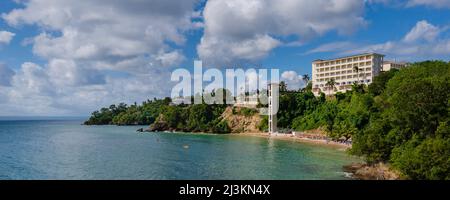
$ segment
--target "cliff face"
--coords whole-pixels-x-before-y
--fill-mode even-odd
[[[164,115],[160,114],[153,124],[149,126],[151,127],[145,131],[153,132],[162,131],[170,131],[170,128],[168,124],[164,118]]]
[[[258,127],[261,122],[262,118],[256,110],[251,110],[247,108],[235,107],[227,107],[223,114],[221,115],[222,119],[227,121],[227,123],[231,130],[231,133],[259,133],[261,132]]]

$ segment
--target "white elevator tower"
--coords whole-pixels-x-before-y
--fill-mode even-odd
[[[269,130],[269,134],[276,134],[278,130],[277,129],[277,114],[279,106],[279,84],[277,83],[270,83],[268,86],[268,95],[269,99],[268,103],[269,103],[268,107],[269,127],[268,132]]]

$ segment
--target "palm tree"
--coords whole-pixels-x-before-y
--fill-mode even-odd
[[[306,87],[299,89],[300,92],[304,92],[308,90],[308,88],[310,81],[310,76],[308,74],[304,74],[302,77],[303,82],[304,80],[305,86]]]
[[[367,75],[364,71],[363,73],[363,81],[365,84],[367,79]]]
[[[330,79],[326,84],[327,87],[329,91],[329,97],[331,94],[331,90],[334,90],[335,89],[336,81],[334,79]]]
[[[310,80],[310,76],[308,74],[304,74],[302,78],[306,85],[308,84]]]
[[[353,69],[356,73],[357,75],[357,79],[359,85],[359,74],[360,68],[358,66],[354,66]]]
[[[287,90],[287,84],[283,81],[281,81],[279,85],[280,89],[280,92],[286,92]]]

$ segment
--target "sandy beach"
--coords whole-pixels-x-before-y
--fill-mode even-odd
[[[318,145],[335,148],[339,150],[343,150],[343,151],[348,149],[351,148],[351,144],[345,144],[328,140],[328,141],[324,139],[312,139],[304,135],[308,135],[310,136],[314,134],[309,134],[297,133],[295,136],[291,134],[280,134],[282,133],[274,134],[270,135],[269,133],[232,133],[228,135],[238,136],[242,136],[259,137],[263,138],[280,140],[296,142],[300,143],[304,143]],[[198,132],[196,133],[189,133],[192,134],[200,134],[213,135],[217,135],[219,134],[207,133]],[[186,132],[166,132],[169,133],[180,133],[182,134]],[[314,135],[317,137],[322,137],[324,136],[318,135]]]
[[[270,135],[269,133],[241,133],[236,135],[244,136],[261,137],[271,139],[276,139],[295,142],[313,144],[318,145],[322,145],[331,147],[336,148],[340,150],[346,150],[352,147],[349,145],[332,141],[330,141],[319,139],[311,139],[306,137],[298,136],[300,135],[295,136],[291,134],[274,134]]]

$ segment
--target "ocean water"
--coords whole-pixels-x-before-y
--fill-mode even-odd
[[[12,120],[8,121],[0,121],[0,179],[41,180],[80,179],[85,180],[122,179],[167,180],[240,179],[284,180],[289,179],[313,180],[318,179],[346,179],[342,166],[361,160],[349,156],[344,152],[333,148],[264,138],[226,135],[212,135],[149,133],[140,134],[136,132],[138,126],[129,127],[107,126],[83,126],[81,120]]]

